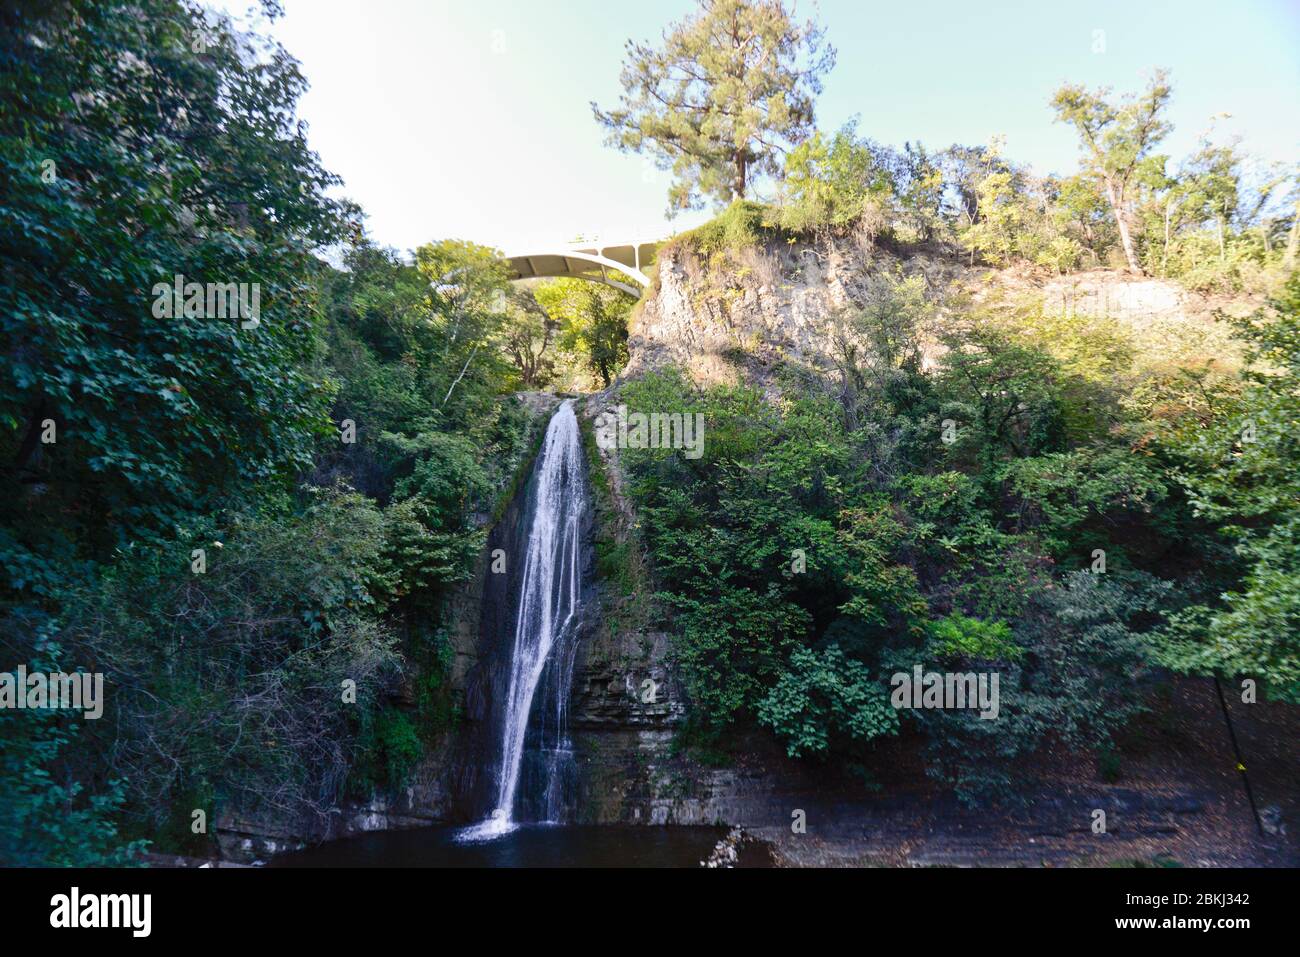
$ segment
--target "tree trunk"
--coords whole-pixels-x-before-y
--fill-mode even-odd
[[[1294,265],[1297,257],[1297,252],[1300,252],[1300,201],[1298,201],[1296,207],[1292,226],[1289,233],[1287,246],[1283,261],[1284,265],[1289,268]]]
[[[1127,212],[1124,208],[1121,194],[1117,191],[1113,182],[1107,177],[1105,184],[1108,199],[1115,217],[1129,271],[1137,275],[1145,274],[1138,262],[1130,233]]]
[[[736,175],[733,185],[734,198],[738,200],[745,198],[747,187],[747,165],[744,153],[738,152],[735,156]]]
[[[1162,277],[1169,276],[1169,221],[1170,205],[1169,200],[1165,199],[1165,254],[1161,256],[1160,263],[1160,273]]]

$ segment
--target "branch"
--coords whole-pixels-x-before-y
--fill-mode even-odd
[[[445,406],[447,402],[450,398],[455,387],[463,378],[478,349],[480,344],[476,343],[460,373],[451,385],[443,401],[440,405],[440,409]]]

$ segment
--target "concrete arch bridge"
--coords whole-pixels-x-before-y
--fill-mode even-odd
[[[650,281],[645,271],[653,262],[665,239],[557,247],[536,247],[535,251],[506,255],[505,259],[509,266],[514,280],[566,277],[604,283],[638,298]]]

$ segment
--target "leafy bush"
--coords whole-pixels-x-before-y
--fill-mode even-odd
[[[423,744],[416,727],[407,714],[392,707],[386,707],[377,714],[369,716],[357,743],[358,761],[349,782],[350,788],[358,798],[367,799],[375,792],[393,794],[402,788],[424,752]]]
[[[701,226],[684,234],[674,241],[684,244],[707,258],[726,253],[735,253],[760,243],[765,235],[770,235],[772,228],[772,212],[761,203],[745,200],[737,200],[725,208],[718,216]]]
[[[135,820],[161,825],[182,796],[195,792],[212,794],[218,807],[206,808],[211,822],[221,807],[253,812],[269,808],[298,815],[327,812],[339,795],[357,747],[352,708],[364,714],[381,707],[401,660],[393,631],[378,619],[384,516],[370,503],[357,495],[326,495],[301,516],[249,516],[223,542],[204,541],[208,563],[204,574],[189,574],[189,548],[142,552],[107,569],[98,582],[69,597],[58,639],[75,659],[95,661],[111,691],[104,719],[85,730],[96,752],[83,757],[87,770],[128,782],[128,811]],[[344,703],[344,681],[355,682],[355,705]]]
[[[1024,657],[1024,649],[1014,643],[1011,629],[1005,622],[980,620],[954,612],[930,623],[931,651],[940,659],[976,660],[981,661],[1016,661]]]
[[[890,704],[888,692],[860,662],[847,659],[837,646],[833,645],[818,652],[799,647],[792,654],[789,665],[759,705],[757,715],[760,723],[769,727],[787,743],[787,755],[794,757],[829,752],[834,736],[862,742],[882,735],[898,733],[898,713]]]
[[[117,778],[88,791],[85,782],[93,777],[75,779],[59,766],[75,736],[61,716],[8,710],[0,712],[0,780],[4,787],[4,800],[0,802],[0,866],[64,866],[87,867],[129,866],[137,863],[148,842],[122,840],[116,820],[127,795],[124,782]]]
[[[1269,697],[1300,704],[1300,508],[1300,481],[1297,477],[1300,443],[1296,423],[1300,421],[1300,277],[1295,277],[1267,309],[1234,324],[1239,335],[1250,345],[1247,387],[1239,396],[1227,396],[1207,426],[1193,420],[1173,436],[1173,449],[1186,461],[1175,477],[1186,490],[1197,513],[1220,524],[1247,568],[1239,586],[1222,592],[1218,602],[1197,604],[1172,614],[1162,634],[1158,657],[1163,663],[1187,672],[1256,677]]]
[[[839,229],[860,221],[873,206],[886,209],[891,202],[894,186],[886,154],[872,144],[857,140],[855,124],[850,123],[829,138],[819,131],[790,151],[786,158],[779,217],[780,225],[791,232],[800,233],[826,227]]]

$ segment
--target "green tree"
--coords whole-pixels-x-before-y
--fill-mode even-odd
[[[920,143],[906,142],[897,162],[896,185],[897,198],[902,217],[912,237],[925,242],[938,233],[943,223],[942,214],[944,186],[944,177],[937,156],[933,155]]]
[[[439,355],[435,373],[446,386],[446,392],[436,400],[439,412],[454,412],[453,395],[469,375],[471,380],[493,377],[495,360],[500,360],[500,352],[495,347],[508,320],[509,305],[512,292],[507,266],[494,250],[466,241],[444,240],[423,245],[416,250],[416,267],[429,286],[432,328],[437,337]]]
[[[1014,174],[1008,171],[997,171],[984,176],[976,185],[976,196],[979,213],[978,220],[962,232],[962,240],[975,253],[980,253],[991,263],[1000,264],[1009,260],[1019,249],[1025,214],[1024,206],[1014,188]]]
[[[293,113],[305,82],[296,63],[276,44],[258,52],[221,17],[208,20],[176,0],[146,0],[134,5],[85,3],[7,6],[0,13],[0,175],[6,183],[0,217],[0,459],[2,588],[29,594],[52,590],[54,555],[102,558],[133,538],[167,536],[193,515],[211,511],[222,498],[256,483],[284,482],[309,464],[314,434],[327,429],[331,385],[311,368],[321,342],[313,291],[314,249],[339,239],[352,208],[325,198],[322,189],[338,181],[321,167]],[[255,324],[202,307],[174,312],[169,290],[179,275],[188,283],[246,283],[259,289],[260,315]]]
[[[699,10],[667,31],[660,49],[629,40],[621,80],[623,91],[619,108],[607,111],[591,103],[596,120],[609,131],[609,143],[624,151],[649,152],[661,169],[671,169],[675,178],[669,194],[670,211],[701,207],[705,199],[727,202],[748,197],[758,176],[778,173],[783,152],[809,135],[814,125],[814,98],[821,90],[821,78],[834,64],[834,49],[823,43],[822,31],[811,21],[799,25],[783,0],[699,0]]]
[[[66,764],[67,754],[81,739],[69,718],[56,712],[4,709],[0,714],[0,785],[6,798],[0,802],[0,866],[75,866],[86,867],[129,866],[138,862],[138,853],[146,848],[147,841],[124,842],[116,821],[125,799],[124,781],[112,780],[89,792],[85,782],[94,780],[94,773],[74,773]],[[46,643],[42,654],[28,662],[33,671],[48,671],[58,667],[60,657],[57,645]]]
[[[1183,671],[1259,678],[1269,696],[1300,704],[1300,473],[1296,468],[1300,453],[1300,277],[1294,277],[1267,309],[1234,323],[1240,336],[1249,344],[1252,367],[1246,374],[1248,386],[1238,397],[1227,396],[1208,425],[1190,421],[1173,444],[1188,464],[1176,474],[1198,513],[1220,523],[1248,567],[1240,586],[1224,592],[1216,605],[1196,605],[1172,615],[1160,649],[1160,660]]]
[[[1081,247],[1091,255],[1094,264],[1100,264],[1102,257],[1114,245],[1114,234],[1106,198],[1093,177],[1081,174],[1068,177],[1059,182],[1053,214],[1062,232],[1077,239]]]
[[[1161,116],[1172,94],[1166,72],[1158,70],[1142,95],[1118,101],[1110,101],[1108,88],[1090,92],[1080,85],[1067,84],[1057,90],[1051,102],[1059,121],[1070,123],[1079,134],[1088,170],[1101,183],[1116,223],[1128,268],[1134,274],[1142,274],[1134,233],[1136,219],[1133,194],[1141,165],[1153,148],[1172,128]]]
[[[532,294],[523,290],[512,290],[506,305],[506,320],[500,334],[501,347],[519,375],[520,383],[525,389],[534,389],[549,383],[554,370],[553,346],[559,324],[540,304]]]
[[[1060,365],[1050,356],[994,328],[977,328],[965,333],[951,333],[944,336],[948,349],[941,359],[943,372],[942,387],[946,398],[945,413],[953,415],[957,440],[950,446],[954,454],[963,454],[973,440],[980,463],[989,466],[1006,456],[1021,457],[1037,451],[1053,451],[1059,444],[1062,425],[1057,398]]]
[[[798,231],[820,226],[840,228],[858,221],[866,214],[876,212],[883,219],[888,210],[894,186],[885,151],[857,138],[855,123],[850,123],[829,138],[819,131],[790,151],[785,160],[780,220],[787,229]]]
[[[395,785],[416,754],[412,724],[387,697],[404,659],[424,731],[431,710],[451,711],[444,692],[433,693],[446,662],[436,637],[445,591],[469,572],[483,536],[473,513],[490,511],[528,449],[527,414],[501,396],[520,379],[506,359],[510,284],[496,253],[464,243],[431,244],[411,263],[366,241],[353,206],[323,196],[337,180],[321,167],[294,112],[306,80],[280,46],[239,33],[227,18],[175,0],[5,5],[0,15],[0,195],[0,492],[0,647],[9,661],[68,671],[93,662],[111,681],[110,718],[79,730],[24,712],[4,716],[0,742],[0,858],[7,863],[106,863],[132,856],[138,835],[172,844],[189,841],[188,809],[221,802],[268,807],[278,814],[327,813],[345,791],[359,747],[376,747],[362,781]],[[205,294],[178,313],[168,292],[178,274],[187,282],[257,284],[255,315],[212,314]],[[357,442],[342,444],[330,421],[355,420]],[[358,708],[341,706],[342,680],[357,681]],[[342,252],[344,270],[332,269],[318,258],[327,247]],[[347,482],[367,492],[318,494]],[[207,552],[202,575],[192,565],[195,546]]]
[[[1172,186],[1170,203],[1176,210],[1178,219],[1172,224],[1175,233],[1181,221],[1196,225],[1213,222],[1219,266],[1226,265],[1228,232],[1238,213],[1240,194],[1239,158],[1232,146],[1219,146],[1203,140],[1195,153],[1184,164]],[[1166,232],[1162,267],[1166,269],[1170,234]],[[1166,230],[1171,225],[1166,219]]]
[[[994,137],[988,145],[973,147],[955,144],[943,152],[942,159],[945,182],[949,189],[949,216],[959,228],[973,226],[979,221],[978,195],[979,183],[991,173],[1000,171],[1009,172],[1010,168],[1001,155],[1002,137]]]
[[[635,301],[626,294],[609,286],[581,279],[559,278],[539,285],[534,291],[534,295],[552,321],[560,324],[559,344],[562,348],[578,354],[591,373],[597,377],[602,387],[608,387],[628,359],[627,332],[628,317]]]

